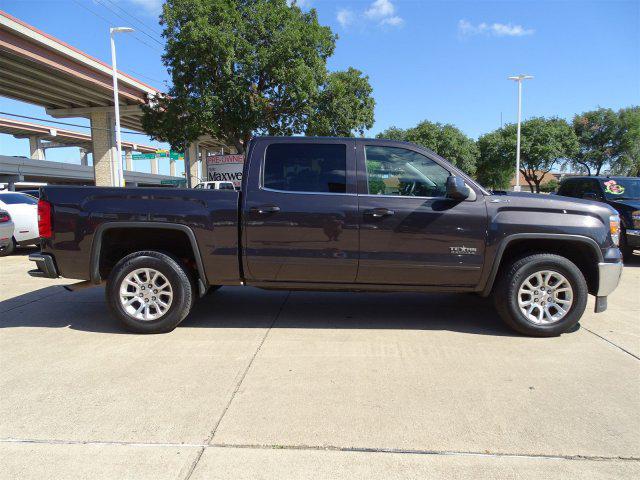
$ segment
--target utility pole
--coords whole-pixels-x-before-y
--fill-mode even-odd
[[[533,79],[535,77],[528,75],[522,75],[512,76],[508,77],[508,79],[518,82],[518,109],[517,132],[516,166],[515,179],[516,182],[513,190],[517,192],[521,191],[520,182],[520,156],[521,134],[521,121],[522,99],[522,84],[523,80],[529,79]]]

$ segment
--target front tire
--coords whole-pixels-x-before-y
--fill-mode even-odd
[[[550,337],[559,335],[572,329],[579,321],[585,310],[588,296],[588,289],[585,278],[579,268],[567,258],[552,254],[534,254],[513,261],[503,272],[493,293],[496,309],[507,325],[522,334],[540,337]]]
[[[164,333],[173,330],[188,314],[193,303],[194,292],[191,280],[184,266],[176,259],[166,254],[155,251],[141,251],[130,254],[119,261],[113,269],[107,282],[106,293],[107,302],[112,313],[128,330],[138,333]]]

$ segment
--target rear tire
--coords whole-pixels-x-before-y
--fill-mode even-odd
[[[177,259],[169,255],[155,251],[141,251],[130,254],[119,261],[110,274],[105,292],[108,305],[112,313],[128,330],[138,333],[164,333],[173,330],[188,314],[193,303],[194,295],[192,283],[187,270]]]
[[[0,247],[0,257],[3,257],[11,255],[15,250],[16,246],[15,239],[12,237],[7,245],[3,247]]]
[[[540,337],[550,337],[559,335],[570,330],[577,324],[584,312],[588,296],[588,289],[585,278],[579,268],[567,258],[552,254],[533,254],[514,261],[504,269],[493,293],[494,302],[497,310],[501,317],[508,326],[522,334]]]

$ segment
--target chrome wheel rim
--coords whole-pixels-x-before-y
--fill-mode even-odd
[[[561,274],[555,271],[543,270],[532,274],[525,279],[518,290],[518,304],[521,312],[526,319],[536,324],[550,324],[560,322],[568,313],[573,303],[573,290],[569,281]]]
[[[150,268],[142,268],[130,272],[122,281],[120,287],[120,303],[127,314],[137,320],[144,321],[151,321],[159,319],[168,311],[171,306],[173,298],[173,291],[170,283],[166,276],[157,270]]]

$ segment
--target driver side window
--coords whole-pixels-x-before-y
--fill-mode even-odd
[[[376,195],[431,197],[442,197],[446,195],[446,182],[451,173],[431,159],[421,154],[404,148],[369,145],[365,147],[365,153],[369,194]]]

